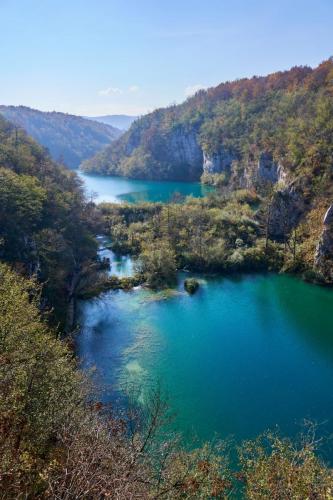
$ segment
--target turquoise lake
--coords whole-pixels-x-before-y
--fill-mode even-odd
[[[329,436],[333,431],[333,297],[332,290],[305,283],[295,278],[284,275],[248,275],[232,277],[199,276],[200,287],[196,295],[190,296],[183,291],[183,280],[188,275],[180,272],[178,286],[172,292],[152,292],[141,288],[129,292],[117,291],[105,293],[101,297],[79,304],[82,331],[77,337],[77,351],[84,367],[96,366],[96,379],[104,391],[102,397],[107,400],[120,396],[123,389],[132,382],[139,386],[139,398],[150,386],[159,382],[168,395],[171,408],[177,415],[173,426],[187,437],[195,435],[201,442],[212,438],[216,433],[221,437],[233,436],[237,440],[253,437],[266,429],[278,426],[282,433],[291,436],[301,431],[304,418],[320,423],[320,433]],[[104,249],[102,255],[110,257],[112,262],[111,274],[127,275],[132,273],[133,263],[129,257],[115,255]],[[332,450],[329,443],[324,452],[332,460]]]
[[[96,194],[95,200],[97,203],[104,202],[120,202],[124,201],[132,203],[143,202],[170,202],[176,193],[185,196],[203,197],[213,190],[211,187],[202,185],[196,182],[189,183],[183,182],[150,181],[129,179],[121,177],[90,175],[78,172],[79,176],[85,183],[87,195],[90,196],[91,192]]]
[[[103,398],[110,399],[120,394],[122,388],[134,383],[143,391],[158,381],[169,397],[172,410],[176,413],[175,427],[187,436],[195,435],[202,441],[212,438],[216,432],[223,437],[234,436],[237,440],[252,437],[268,428],[279,427],[284,434],[293,435],[301,431],[304,418],[321,423],[320,431],[326,434],[333,433],[333,295],[329,290],[304,283],[292,277],[273,275],[254,275],[229,278],[215,277],[200,277],[200,288],[197,294],[190,296],[182,290],[184,275],[179,274],[179,287],[170,294],[164,292],[156,293],[142,289],[127,292],[119,291],[105,293],[100,298],[80,303],[82,331],[77,340],[77,349],[85,367],[97,367],[97,379],[104,391]],[[130,259],[113,256],[113,274],[126,275],[133,268]]]

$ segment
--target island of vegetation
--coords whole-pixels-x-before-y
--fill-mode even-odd
[[[196,279],[192,278],[188,278],[184,280],[184,287],[187,292],[192,295],[193,294],[197,291],[199,287],[199,283]]]

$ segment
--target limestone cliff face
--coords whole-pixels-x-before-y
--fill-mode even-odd
[[[249,162],[246,164],[244,169],[243,184],[244,187],[251,188],[256,186],[256,184],[268,183],[275,184],[279,183],[284,184],[287,182],[287,175],[286,171],[281,163],[277,161],[275,161],[270,153],[261,153],[259,157],[258,161],[253,162]]]
[[[124,144],[125,142],[124,153],[126,156],[130,156],[134,151],[136,148],[140,146],[141,137],[139,133],[138,132],[140,131],[136,131],[136,133],[134,132],[130,133],[128,132],[124,137],[127,137],[127,141],[124,140],[124,138],[123,139]]]
[[[272,155],[267,153],[262,153],[259,159],[257,169],[257,176],[258,178],[272,183],[285,182],[287,177],[286,171],[284,169],[281,163],[274,161]]]
[[[204,151],[203,154],[203,173],[212,174],[217,174],[226,172],[230,172],[232,163],[236,158],[236,156],[227,151],[223,149],[218,153],[213,153],[211,154]]]
[[[275,190],[271,201],[269,231],[270,235],[273,239],[280,240],[284,239],[290,232],[292,228],[296,226],[308,208],[304,195],[301,183],[294,181],[281,162],[274,160],[272,154],[264,152],[260,154],[259,158],[255,161],[248,161],[244,166],[237,161],[232,164],[231,173],[231,187],[235,189],[240,188],[255,188],[259,185],[271,185]]]
[[[236,156],[222,148],[219,153],[209,154],[203,151],[203,172],[211,174],[224,173],[222,172],[230,173],[230,187],[235,189],[240,188],[254,188],[259,185],[269,185],[276,186],[272,199],[270,210],[269,232],[271,237],[277,240],[282,240],[289,235],[291,230],[297,225],[304,214],[308,209],[301,183],[293,181],[280,161],[276,161],[270,153],[265,152],[261,153],[256,161],[248,161],[244,166],[238,161]]]
[[[320,240],[317,247],[315,257],[315,268],[324,276],[327,283],[333,283],[333,205],[331,205],[327,211],[324,218],[323,223],[323,229]]]
[[[200,168],[203,162],[203,153],[201,148],[198,143],[197,139],[197,135],[192,131],[187,131],[182,128],[178,128],[175,132],[170,133],[168,140],[168,147],[173,160],[176,163],[182,164],[183,163],[191,165],[194,168]]]
[[[281,162],[276,161],[270,153],[262,152],[257,160],[244,162],[239,161],[237,155],[222,148],[218,153],[208,153],[203,150],[203,173],[214,174],[225,173],[230,174],[230,186],[235,189],[240,188],[254,188],[259,184],[269,183],[273,185],[279,183],[286,184],[288,180],[287,173]]]
[[[283,239],[290,233],[291,229],[297,225],[307,209],[307,205],[303,193],[302,188],[294,182],[283,186],[274,193],[270,210],[270,217],[269,230],[270,236],[276,239]]]
[[[254,187],[259,183],[283,184],[287,182],[287,175],[286,171],[281,163],[274,160],[271,154],[267,153],[261,153],[258,160],[253,162],[248,162],[245,166],[242,174],[236,171],[234,165],[238,159],[236,154],[227,150],[223,147],[217,152],[210,153],[201,148],[195,134],[178,130],[174,133],[170,134],[168,138],[170,149],[171,160],[178,163],[188,163],[197,169],[198,163],[202,163],[202,173],[211,174],[218,174],[223,173],[232,174],[235,186],[250,188]]]
[[[155,179],[164,179],[199,180],[202,173],[203,157],[203,153],[198,141],[197,134],[194,130],[179,126],[166,131],[163,135],[146,134],[141,130],[134,130],[127,134],[125,142],[124,156],[121,161],[126,161],[127,158],[135,158],[134,165],[138,165],[147,162],[149,166],[156,165],[154,168],[145,168],[143,173],[136,171],[128,172],[128,176],[136,177],[139,172],[139,177]],[[149,152],[149,159],[142,158],[141,148],[143,143],[147,144]]]

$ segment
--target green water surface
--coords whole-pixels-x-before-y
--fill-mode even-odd
[[[78,337],[78,352],[85,366],[93,365],[97,367],[99,382],[106,388],[104,397],[108,399],[130,381],[140,385],[143,391],[158,380],[169,395],[171,407],[176,413],[175,427],[187,436],[195,434],[201,441],[212,438],[217,432],[220,437],[233,436],[238,440],[253,437],[266,429],[278,426],[284,434],[293,435],[301,430],[303,420],[307,418],[322,424],[321,431],[327,434],[333,433],[333,294],[330,290],[311,285],[291,277],[275,275],[255,275],[230,278],[201,278],[201,285],[197,294],[190,296],[183,291],[184,276],[180,275],[178,288],[169,293],[164,292],[156,293],[141,289],[130,292],[119,291],[106,293],[100,298],[81,304],[82,333]]]
[[[132,203],[145,202],[169,202],[178,194],[184,197],[188,196],[199,197],[205,196],[214,189],[211,187],[202,185],[196,182],[182,182],[150,181],[129,179],[121,177],[90,175],[79,172],[79,176],[84,182],[86,191],[89,197],[91,193],[96,193],[95,202],[119,202],[124,201]]]

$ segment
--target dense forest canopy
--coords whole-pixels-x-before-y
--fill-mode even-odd
[[[332,160],[333,98],[333,59],[329,59],[314,69],[307,67],[295,67],[287,71],[275,73],[265,77],[257,77],[224,83],[214,88],[202,90],[182,104],[156,110],[134,122],[129,131],[95,157],[83,163],[84,171],[151,179],[201,179],[205,159],[220,158],[216,169],[237,171],[238,178],[249,163],[259,158],[262,153],[270,154],[276,160],[282,162],[286,169],[296,173],[309,166],[321,168]]]
[[[119,254],[131,254],[136,261],[136,279],[132,283],[143,282],[154,288],[168,287],[176,282],[177,270],[182,269],[188,271],[229,274],[243,272],[261,272],[265,271],[292,272],[312,281],[323,282],[330,281],[329,274],[324,275],[316,265],[315,257],[316,249],[321,235],[325,206],[320,204],[309,212],[298,226],[285,234],[283,241],[276,241],[269,233],[268,215],[271,208],[270,201],[253,191],[245,190],[237,190],[227,194],[213,193],[202,199],[187,198],[184,203],[155,204],[147,203],[132,205],[102,204],[100,207],[105,233],[110,235],[112,249]]]
[[[81,162],[91,157],[121,135],[120,130],[107,124],[87,119],[77,116],[56,112],[43,112],[23,106],[2,106],[0,108],[0,114],[19,127],[23,129],[42,145],[48,149],[51,155],[54,160],[63,162],[66,166],[73,169],[78,167]]]
[[[68,303],[76,276],[96,258],[96,244],[92,230],[93,208],[86,203],[79,178],[68,170],[52,161],[44,149],[22,131],[0,117],[0,259],[11,264],[16,270],[28,276],[37,275],[40,282],[44,283],[43,292],[46,307],[53,307],[55,320],[65,322]]]

